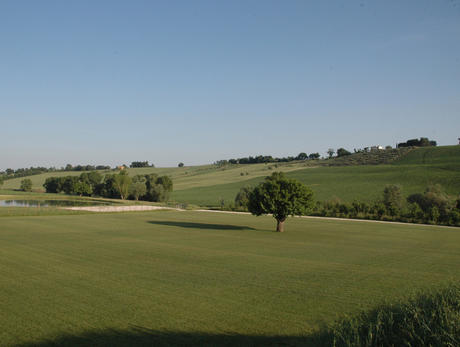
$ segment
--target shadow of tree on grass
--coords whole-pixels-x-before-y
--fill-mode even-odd
[[[178,227],[183,228],[204,229],[221,230],[255,230],[262,231],[260,230],[246,226],[242,226],[222,224],[197,223],[191,222],[168,221],[149,221],[148,223],[157,225],[170,226]]]
[[[324,337],[319,335],[305,336],[268,336],[225,334],[212,334],[197,332],[163,332],[137,327],[127,331],[112,329],[97,331],[90,331],[77,335],[63,335],[51,340],[46,340],[17,345],[15,347],[46,347],[67,346],[92,347],[111,346],[115,347],[134,346],[325,346]]]

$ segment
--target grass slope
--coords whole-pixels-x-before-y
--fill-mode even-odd
[[[214,345],[224,344],[230,334],[239,334],[243,337],[239,344],[260,342],[264,344],[279,343],[305,344],[303,337],[324,322],[332,322],[345,313],[352,314],[368,309],[387,299],[404,298],[416,289],[436,287],[460,276],[460,233],[449,228],[338,221],[324,221],[295,218],[288,221],[286,234],[273,233],[274,222],[273,218],[198,212],[160,212],[0,218],[0,341],[6,346],[22,343],[36,343],[47,340],[75,345],[79,338],[93,336],[95,345],[130,344],[145,331],[156,331],[159,339],[170,345],[210,338]]]
[[[460,194],[460,146],[447,146],[443,147],[419,148],[411,151],[393,164],[377,165],[367,165],[322,167],[311,167],[289,172],[287,176],[297,179],[313,188],[317,200],[325,200],[337,197],[344,201],[351,201],[355,199],[363,201],[371,201],[381,197],[384,187],[388,184],[401,184],[405,196],[418,192],[423,192],[428,185],[437,183],[441,184],[447,193],[454,195]],[[261,181],[262,177],[239,182],[180,190],[176,190],[173,195],[174,200],[209,206],[218,206],[220,199],[232,201],[240,188],[246,185],[255,185]]]
[[[361,153],[344,158],[340,158],[329,161],[315,161],[268,164],[234,165],[220,168],[214,165],[199,166],[178,168],[147,168],[129,169],[129,175],[153,173],[161,175],[170,175],[174,183],[173,199],[178,202],[207,206],[219,206],[220,200],[233,201],[239,189],[244,186],[257,184],[274,171],[282,171],[287,173],[289,177],[295,178],[312,187],[318,200],[324,200],[337,197],[344,201],[351,201],[355,199],[366,201],[374,200],[380,197],[386,184],[399,184],[403,186],[403,194],[407,195],[417,192],[423,192],[429,184],[440,183],[449,194],[456,195],[460,194],[460,146],[444,146],[412,149],[406,154],[390,164],[370,165],[352,165],[356,160],[366,162],[368,155],[373,160],[379,155],[385,157],[384,153]],[[58,174],[62,176],[70,174],[79,175],[79,172],[62,172],[30,176],[35,189],[43,190],[42,185],[46,178]],[[5,181],[3,189],[18,189],[22,178]],[[394,150],[389,153],[392,158],[396,155]]]

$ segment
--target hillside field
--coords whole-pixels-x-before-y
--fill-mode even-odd
[[[448,194],[460,195],[460,146],[444,146],[412,149],[406,154],[389,164],[371,165],[355,165],[363,154],[356,154],[349,157],[350,161],[343,157],[336,160],[330,160],[282,163],[234,165],[222,167],[211,165],[177,168],[147,168],[129,169],[129,175],[153,173],[161,175],[170,175],[174,183],[174,191],[171,198],[177,202],[211,207],[219,206],[221,200],[228,202],[233,201],[240,187],[255,185],[275,171],[282,171],[287,173],[288,177],[295,178],[308,185],[313,189],[317,200],[328,200],[336,197],[347,203],[354,200],[371,201],[381,197],[384,187],[388,184],[400,184],[405,196],[418,192],[423,192],[428,185],[436,183],[441,184]],[[60,172],[30,176],[35,190],[43,191],[42,185],[47,177],[59,175],[79,175],[81,172]],[[6,180],[3,189],[19,189],[21,178]],[[340,164],[342,166],[327,166]]]
[[[347,221],[333,221],[298,218],[288,219],[285,234],[272,232],[275,226],[274,218],[192,211],[183,212],[159,211],[138,213],[60,215],[51,216],[1,217],[0,223],[0,340],[4,346],[20,345],[29,346],[73,345],[96,346],[138,343],[142,345],[179,345],[185,341],[199,345],[252,344],[262,341],[266,345],[274,344],[308,345],[308,335],[322,323],[329,323],[346,314],[352,314],[388,300],[403,298],[417,290],[437,287],[460,277],[460,233],[454,228]]]

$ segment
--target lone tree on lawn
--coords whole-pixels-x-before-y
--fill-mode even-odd
[[[313,194],[312,190],[300,182],[294,179],[287,179],[284,174],[280,172],[275,172],[270,176],[266,177],[264,182],[255,187],[249,195],[248,210],[253,214],[258,216],[264,214],[272,214],[277,222],[277,227],[276,231],[280,232],[284,232],[284,222],[289,215],[301,215],[306,213],[313,205]]]

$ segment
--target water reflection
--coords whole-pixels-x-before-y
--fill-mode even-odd
[[[64,207],[83,206],[106,205],[111,205],[110,203],[98,201],[90,201],[68,200],[18,200],[0,200],[0,207]]]

